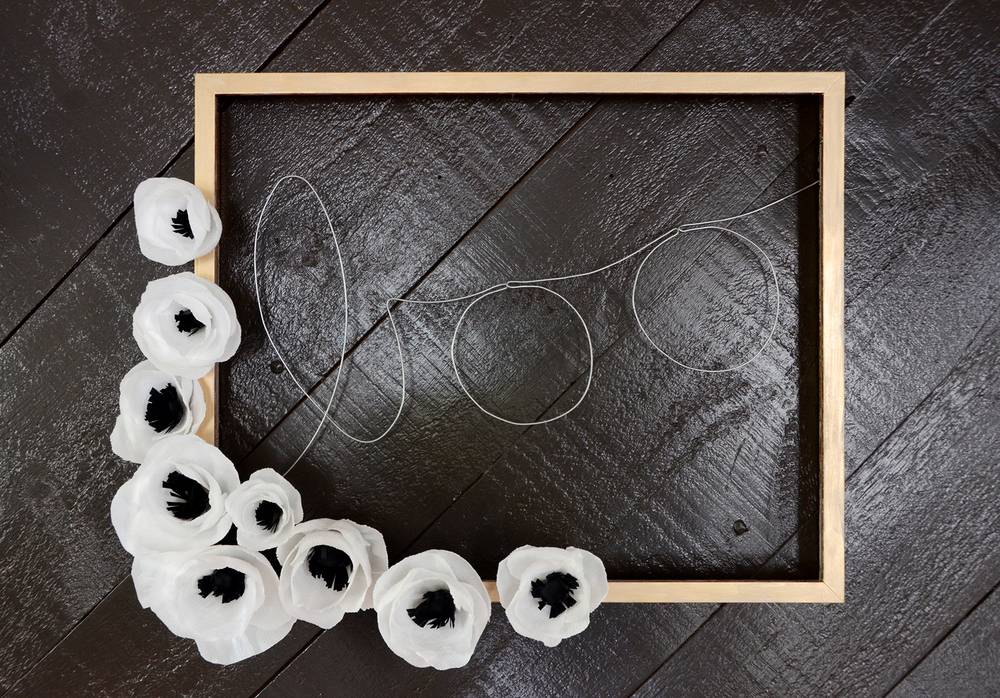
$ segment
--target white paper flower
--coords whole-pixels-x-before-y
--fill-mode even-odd
[[[134,192],[134,209],[137,235],[142,254],[153,261],[172,266],[185,264],[212,250],[219,242],[222,226],[219,214],[208,202],[200,190],[191,183],[175,178],[150,178],[140,183]]]
[[[189,378],[197,378],[207,373],[215,363],[225,361],[232,357],[240,343],[241,330],[232,301],[221,288],[189,272],[183,272],[149,282],[133,315],[133,335],[142,353],[162,371]]]
[[[404,559],[391,567],[375,585],[373,602],[378,616],[378,627],[383,638],[393,652],[414,666],[447,669],[464,666],[470,659],[490,617],[491,607],[488,593],[479,576],[470,564],[457,554],[441,550],[430,550]]]
[[[131,369],[120,382],[119,413],[111,437],[112,451],[120,457],[131,462],[140,462],[154,442],[173,434],[188,434],[196,432],[204,418],[206,409],[202,388],[197,381],[159,371],[150,361],[144,361]]]
[[[272,469],[266,468],[255,472],[227,498],[225,507],[237,528],[237,541],[241,546],[258,551],[275,548],[289,537],[296,525],[303,520],[303,512],[300,494],[284,477]]]
[[[541,642],[550,647],[558,645],[561,640],[582,632],[588,625],[591,612],[597,608],[608,593],[607,575],[602,561],[590,552],[572,547],[565,548],[522,546],[510,554],[500,563],[497,574],[497,587],[501,603],[514,630],[524,636]]]
[[[112,524],[125,550],[136,556],[161,552],[203,549],[221,540],[229,530],[232,522],[225,508],[225,498],[239,486],[239,478],[233,463],[217,449],[193,435],[171,435],[154,443],[130,480],[123,484],[116,493],[111,504]]]
[[[139,602],[145,608],[150,608],[174,635],[195,640],[202,658],[217,664],[230,664],[258,654],[274,645],[288,634],[294,621],[283,609],[278,598],[278,578],[268,561],[259,553],[228,545],[218,545],[199,550],[139,557],[133,561],[132,574]]]
[[[375,529],[346,520],[317,519],[298,524],[284,543],[277,548],[277,557],[282,567],[279,585],[280,598],[289,615],[328,629],[340,622],[345,614],[372,608],[372,587],[387,570],[388,556],[382,535]]]

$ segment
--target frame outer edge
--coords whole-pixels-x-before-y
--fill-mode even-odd
[[[844,117],[844,72],[758,73],[544,73],[212,73],[195,75],[195,183],[213,206],[217,201],[217,98],[221,95],[373,94],[766,94],[821,94],[821,189],[820,380],[821,470],[820,513],[820,579],[811,581],[757,581],[611,580],[606,602],[613,603],[832,603],[844,601],[844,404],[843,277]],[[198,435],[211,444],[217,444],[218,404],[218,373],[216,368],[199,380],[205,393],[207,413]],[[215,250],[195,260],[195,274],[216,284],[218,275],[218,256]],[[499,602],[495,581],[483,581],[492,601]]]
[[[216,206],[217,174],[216,170],[217,150],[217,94],[215,90],[215,82],[210,76],[195,75],[195,98],[194,151],[195,163],[194,182],[212,206]],[[218,445],[218,372],[215,366],[199,381],[205,396],[206,414],[197,435],[210,444]],[[215,248],[205,255],[196,259],[194,263],[194,274],[213,283],[217,283],[218,273],[218,256]]]

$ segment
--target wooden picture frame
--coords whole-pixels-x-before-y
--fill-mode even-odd
[[[631,73],[553,72],[523,73],[454,73],[302,73],[198,74],[195,78],[195,183],[214,205],[217,187],[217,98],[235,96],[317,95],[488,95],[492,94],[593,95],[818,95],[821,101],[820,147],[819,336],[819,538],[820,550],[818,579],[797,581],[691,581],[677,580],[645,581],[611,580],[607,602],[705,602],[781,602],[836,603],[844,601],[844,390],[843,285],[844,235],[843,226],[845,78],[842,72],[755,73]],[[201,380],[207,403],[207,416],[198,434],[208,442],[216,443],[218,406],[217,378],[215,369]],[[215,250],[195,261],[195,274],[215,283],[219,260]],[[492,599],[497,600],[495,583],[486,581]]]

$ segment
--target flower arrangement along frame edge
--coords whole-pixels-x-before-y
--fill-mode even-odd
[[[694,73],[641,72],[465,72],[413,73],[237,73],[195,74],[195,182],[212,205],[216,205],[217,177],[218,96],[343,95],[417,95],[562,94],[617,95],[769,95],[807,94],[820,96],[820,183],[819,378],[820,557],[818,579],[797,581],[723,580],[611,580],[607,602],[644,603],[688,602],[693,603],[771,602],[802,603],[842,603],[845,595],[844,499],[844,221],[844,167],[845,81],[844,72]],[[218,416],[217,373],[215,369],[201,379],[208,410],[199,434],[208,443],[216,444]],[[195,274],[213,283],[217,281],[218,256],[215,250],[195,260]],[[493,602],[499,601],[494,581],[485,582]]]

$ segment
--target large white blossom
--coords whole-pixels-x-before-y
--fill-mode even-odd
[[[393,652],[414,666],[447,669],[461,667],[468,663],[491,615],[491,605],[487,590],[473,567],[456,553],[440,550],[430,550],[406,558],[392,566],[376,583],[373,600],[382,637]]]
[[[219,242],[222,226],[218,212],[208,202],[200,190],[191,183],[175,178],[149,178],[140,183],[134,192],[134,210],[137,235],[142,254],[151,260],[164,264],[174,266],[185,264],[211,251]]]
[[[198,550],[137,557],[133,560],[132,574],[139,602],[145,608],[150,608],[174,635],[195,640],[202,658],[217,664],[230,664],[258,654],[274,645],[288,634],[294,621],[283,609],[278,597],[278,578],[268,561],[260,553],[229,545],[218,545]]]
[[[304,516],[300,494],[284,477],[272,469],[266,468],[255,472],[226,499],[226,509],[237,528],[237,541],[239,545],[258,551],[275,548],[289,537],[297,524],[301,522]]]
[[[315,519],[297,525],[287,540],[277,548],[277,558],[282,566],[279,585],[281,601],[290,615],[328,629],[340,622],[345,614],[372,608],[372,587],[388,568],[388,557],[383,537],[376,529],[347,520]]]
[[[111,445],[114,453],[125,460],[138,463],[142,460],[153,443],[170,435],[196,433],[205,416],[206,406],[202,389],[198,381],[162,372],[148,360],[140,363],[131,369],[122,380],[120,385],[119,406],[120,412],[111,435]]]
[[[136,556],[165,552],[205,548],[221,540],[230,529],[232,521],[225,507],[226,497],[239,486],[239,478],[233,463],[218,450],[194,435],[171,435],[154,443],[131,478],[120,487],[112,500],[111,509],[112,524],[125,550]]]
[[[561,640],[582,632],[589,624],[590,615],[609,593],[607,575],[602,561],[590,552],[572,547],[565,548],[522,546],[510,554],[500,563],[497,574],[497,587],[501,603],[514,630],[520,634],[551,647],[558,645]]]
[[[215,363],[229,360],[237,350],[241,337],[241,330],[232,301],[221,288],[189,272],[183,272],[149,282],[133,315],[133,336],[144,355],[162,371],[189,378],[197,378],[207,373]]]

